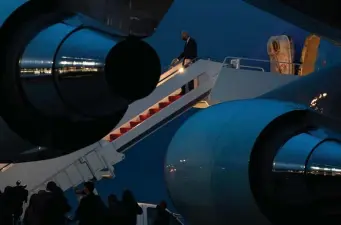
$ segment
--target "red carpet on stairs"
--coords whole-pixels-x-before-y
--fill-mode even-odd
[[[141,121],[130,121],[130,126],[133,127],[137,126],[140,122]]]
[[[172,103],[181,98],[181,95],[176,95],[172,96],[169,96],[168,99],[170,101],[161,102],[159,103],[157,108],[154,107],[149,109],[148,112],[149,113],[139,115],[139,120],[133,120],[129,122],[129,126],[124,127],[120,127],[119,131],[118,133],[116,129],[115,132],[116,133],[111,133],[109,136],[109,141],[111,142],[115,140],[125,133],[137,126],[139,124],[153,115],[154,115],[164,108],[165,108]]]

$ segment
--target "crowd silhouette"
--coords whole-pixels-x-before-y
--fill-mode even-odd
[[[91,225],[137,225],[137,216],[144,212],[137,202],[133,194],[130,190],[125,190],[120,201],[114,194],[108,196],[107,205],[102,201],[101,197],[94,193],[95,187],[93,182],[84,182],[84,190],[76,190],[76,194],[80,196],[81,199],[73,217],[68,216],[72,209],[61,188],[53,181],[47,183],[46,190],[41,190],[31,196],[24,212],[24,205],[28,200],[29,193],[25,186],[18,181],[15,186],[9,186],[5,188],[3,194],[0,190],[0,225],[64,225],[68,224]],[[170,225],[170,214],[166,211],[167,205],[163,200],[156,208],[157,214],[152,225]]]

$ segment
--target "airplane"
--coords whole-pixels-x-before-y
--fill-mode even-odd
[[[338,224],[341,218],[340,190],[341,160],[341,110],[339,102],[341,94],[339,86],[341,82],[341,65],[334,65],[294,81],[257,98],[225,102],[209,107],[194,115],[178,130],[169,146],[165,164],[165,177],[169,195],[180,214],[191,224],[213,224],[217,225],[230,224],[238,225],[247,224],[267,225],[276,224]],[[244,0],[251,4],[305,29],[323,36],[340,44],[340,20],[336,1]]]
[[[194,115],[178,131],[169,147],[166,159],[165,175],[169,193],[175,205],[181,214],[193,224],[278,224],[298,223],[323,224],[335,224],[340,221],[340,209],[337,203],[339,199],[339,185],[338,181],[340,173],[339,140],[340,118],[338,102],[340,65],[312,74],[255,99],[242,100],[223,103],[212,106]],[[129,104],[148,95],[156,87],[160,73],[160,63],[155,51],[139,39],[152,35],[172,1],[165,4],[158,15],[152,19],[140,20],[134,15],[124,15],[121,23],[117,23],[117,18],[104,16],[93,1],[77,3],[77,1],[61,1],[61,5],[56,1],[28,1],[14,11],[0,28],[1,72],[2,133],[0,161],[5,162],[18,162],[57,157],[77,150],[101,138],[111,130],[124,115]],[[18,75],[18,63],[26,47],[40,32],[57,23],[76,27],[73,33],[85,28],[91,30],[102,37],[121,42],[108,50],[109,54],[94,75],[104,77],[104,82],[88,82],[85,75],[73,78],[54,72],[60,68],[53,68],[51,75],[45,77],[50,88],[48,93],[54,97],[48,107],[41,97],[47,90],[36,90],[35,85],[23,76]],[[307,16],[300,14],[307,22],[300,24],[297,18],[291,20],[301,26],[338,42],[338,28],[329,28],[321,18],[318,26]],[[89,102],[89,88],[81,91],[79,96],[69,96],[73,89],[81,89],[82,82],[90,83],[95,90],[105,89],[108,99],[117,103],[114,107],[106,101],[98,106],[96,102]],[[135,51],[142,55],[149,54],[148,77],[141,76],[147,68],[139,64],[132,68],[129,63],[133,58],[124,55],[133,44]],[[124,21],[150,21],[142,31],[131,24],[121,26]],[[22,157],[20,153],[34,146],[43,146],[47,148],[42,155],[39,148]],[[143,79],[145,86],[129,84],[129,77],[134,76]],[[104,71],[126,71],[126,76],[113,73],[105,75]],[[130,10],[133,2],[124,1],[123,5]],[[160,10],[154,5],[145,5],[146,9]],[[71,33],[58,45],[60,50]],[[52,57],[57,60],[59,51]],[[102,110],[93,110],[95,106]]]

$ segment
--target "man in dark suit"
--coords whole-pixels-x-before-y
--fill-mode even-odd
[[[190,37],[188,33],[188,32],[183,31],[181,34],[181,37],[183,41],[185,41],[184,49],[177,59],[177,62],[181,60],[183,60],[182,65],[185,66],[187,65],[197,58],[197,44],[194,38]],[[182,94],[185,94],[194,89],[194,81],[192,80],[187,84],[182,87]]]
[[[187,32],[183,31],[181,34],[181,37],[184,42],[185,40],[184,50],[180,55],[178,58],[178,60],[182,60],[183,58],[183,64],[186,65],[186,60],[189,61],[191,61],[197,58],[197,44],[195,40],[191,37],[189,35]]]

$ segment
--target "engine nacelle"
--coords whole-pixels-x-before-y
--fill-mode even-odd
[[[261,99],[254,99],[228,102],[216,105],[206,109],[192,116],[177,132],[169,146],[165,164],[165,177],[170,196],[177,210],[192,224],[200,225],[209,224],[221,225],[230,224],[236,225],[299,224],[335,224],[341,220],[340,190],[341,180],[341,146],[337,139],[331,139],[329,135],[323,132],[319,132],[323,126],[318,114],[303,106],[297,104]]]
[[[76,27],[65,21],[77,20],[76,14],[58,6],[56,2],[46,1],[42,2],[28,1],[16,9],[1,26],[0,34],[0,101],[2,105],[1,112],[0,126],[3,133],[0,142],[0,162],[15,162],[37,160],[55,157],[72,152],[98,141],[110,132],[118,123],[124,115],[129,105],[135,101],[149,95],[157,86],[161,72],[161,65],[158,55],[150,45],[136,37],[120,37],[96,28],[97,26],[82,24]],[[35,151],[31,152],[29,144],[45,147],[44,153]],[[22,154],[27,151],[31,153]]]

